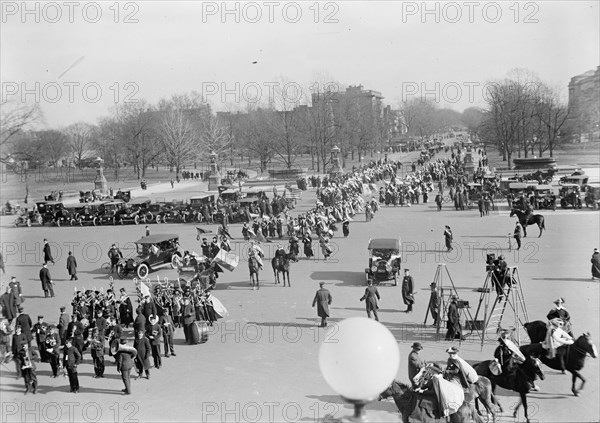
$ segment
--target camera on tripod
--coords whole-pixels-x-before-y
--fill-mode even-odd
[[[487,255],[486,253],[486,272],[493,271],[495,270],[496,255],[492,253],[488,253]]]

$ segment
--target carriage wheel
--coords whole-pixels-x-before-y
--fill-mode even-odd
[[[143,263],[138,266],[137,271],[138,278],[142,279],[146,278],[149,272],[149,269],[147,264]]]

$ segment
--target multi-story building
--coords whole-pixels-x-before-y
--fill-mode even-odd
[[[600,140],[600,65],[595,70],[591,70],[579,75],[572,77],[569,86],[569,116],[566,123],[577,140],[583,142]]]

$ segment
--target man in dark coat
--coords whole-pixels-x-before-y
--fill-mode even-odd
[[[321,322],[320,327],[326,327],[327,323],[326,319],[330,316],[329,313],[329,306],[332,302],[332,297],[329,290],[324,288],[324,282],[319,282],[320,289],[316,293],[313,301],[312,306],[313,307],[317,306],[317,313],[320,318],[321,316]]]
[[[519,222],[517,221],[513,232],[513,236],[517,244],[517,249],[518,251],[521,247],[521,226]]]
[[[152,316],[149,321],[150,325],[148,327],[147,332],[147,336],[150,341],[154,366],[154,367],[159,370],[162,364],[161,355],[162,329],[157,316]]]
[[[0,305],[2,309],[2,316],[7,319],[10,323],[16,317],[17,313],[17,305],[12,294],[10,287],[6,287],[6,292],[0,296]]]
[[[63,366],[67,371],[69,379],[70,387],[70,392],[75,393],[79,393],[79,385],[77,369],[77,365],[81,362],[82,356],[79,350],[73,346],[73,339],[69,337],[66,341],[65,346],[63,350]]]
[[[135,366],[138,374],[138,378],[142,377],[142,373],[145,371],[146,379],[149,379],[151,365],[150,361],[151,353],[151,347],[150,342],[146,336],[144,331],[138,331],[136,338],[134,342],[134,347],[137,351],[137,355],[135,359]]]
[[[77,273],[77,262],[71,251],[68,252],[67,263],[67,267],[66,265],[69,275],[71,276],[70,280],[78,280]]]
[[[153,300],[147,295],[141,305],[142,313],[146,319],[146,325],[150,324],[149,323],[150,316],[157,316],[157,309],[155,304]]]
[[[49,325],[48,330],[46,337],[45,343],[45,347],[48,360],[51,366],[52,373],[51,377],[55,379],[58,375],[58,372],[60,360],[60,352],[61,340],[57,328],[53,325]]]
[[[119,350],[116,355],[116,360],[117,370],[121,373],[122,377],[125,387],[122,391],[125,395],[131,394],[130,379],[130,374],[131,370],[134,366],[134,360],[137,355],[137,351],[133,348],[127,349]],[[126,339],[120,339],[120,346],[126,346],[127,343]]]
[[[20,282],[15,278],[17,277],[12,276],[9,285],[10,290],[11,288],[11,293],[15,302],[16,306],[20,306],[23,301],[22,296],[22,290]]]
[[[449,226],[447,224],[445,227],[444,235],[445,241],[445,245],[447,249],[447,251],[452,251],[453,248],[452,247],[453,235],[451,230]]]
[[[100,331],[95,327],[92,331],[90,339],[88,340],[90,352],[93,360],[94,374],[95,372],[94,378],[103,378],[105,369],[104,358],[104,338],[100,336]]]
[[[44,263],[39,273],[39,277],[41,282],[43,291],[46,298],[49,296],[54,297],[53,282],[50,275],[49,270],[46,263]]]
[[[136,333],[140,331],[145,331],[146,329],[147,320],[143,313],[142,312],[142,308],[138,307],[136,310],[137,315],[134,322],[134,330]]]
[[[83,353],[84,343],[84,339],[83,335],[84,329],[83,324],[78,319],[77,321],[77,317],[74,313],[71,317],[71,322],[67,326],[66,333],[66,337],[71,339],[71,343],[79,352],[81,354]]]
[[[33,338],[32,330],[33,324],[31,319],[29,315],[24,313],[24,309],[22,306],[18,306],[18,314],[16,318],[15,326],[20,326],[23,334],[25,335],[29,348],[31,348],[31,342]]]
[[[181,315],[186,343],[192,343],[192,335],[191,331],[192,331],[191,325],[193,325],[195,320],[195,313],[193,305],[190,302],[189,296],[184,296]]]
[[[44,315],[38,315],[38,319],[37,323],[33,325],[32,332],[35,334],[36,342],[40,356],[40,362],[48,362],[47,353],[46,355],[45,345],[46,337],[48,326],[46,322],[44,322]]]
[[[424,365],[424,362],[419,355],[419,351],[423,349],[421,343],[416,342],[411,346],[412,350],[409,354],[408,359],[408,373],[409,379],[414,389],[416,385],[413,379],[419,372]]]
[[[129,326],[129,324],[133,323],[133,308],[132,303],[124,288],[120,288],[120,297],[118,301],[119,307],[119,323],[123,324],[127,329]]]
[[[592,280],[599,279],[600,279],[600,253],[598,249],[599,248],[595,248],[591,259],[592,267],[591,272],[592,270]]]
[[[373,285],[373,281],[369,279],[368,285],[363,296],[359,299],[361,301],[365,300],[366,310],[368,318],[371,318],[371,312],[372,312],[376,321],[379,321],[377,311],[378,307],[377,300],[381,299],[377,288]]]
[[[160,319],[162,331],[165,352],[165,356],[167,359],[171,355],[175,356],[174,347],[174,330],[175,330],[173,321],[167,309]]]
[[[414,282],[412,277],[409,273],[409,269],[404,269],[404,277],[402,283],[402,295],[404,304],[407,305],[406,313],[412,312],[412,308],[414,303]]]
[[[66,313],[66,307],[61,305],[60,310],[59,321],[57,325],[57,329],[59,330],[59,337],[61,341],[61,345],[65,343],[66,338],[66,334],[67,328],[71,319],[68,313]]]
[[[448,340],[453,340],[457,338],[464,340],[462,336],[462,332],[457,302],[457,298],[454,294],[451,298],[451,302],[448,307],[447,312],[447,331],[445,339]]]
[[[441,299],[435,282],[430,284],[431,293],[428,307],[434,321],[433,326],[437,326],[439,319],[439,315],[441,304]]]
[[[52,262],[52,264],[55,264],[55,262],[52,255],[49,243],[48,243],[47,239],[44,239],[44,245],[43,249],[44,259],[44,264],[47,264],[48,262]]]
[[[465,389],[469,388],[469,383],[467,377],[467,375],[460,362],[457,358],[457,354],[459,350],[455,347],[449,347],[446,351],[449,355],[446,368],[444,372],[445,378],[451,381],[459,384]]]

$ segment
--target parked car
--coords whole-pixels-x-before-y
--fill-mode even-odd
[[[136,241],[136,255],[133,257],[120,259],[117,265],[117,273],[120,278],[124,278],[133,272],[138,278],[143,279],[147,277],[150,272],[155,271],[163,267],[170,266],[175,269],[183,256],[184,251],[179,244],[179,236],[174,234],[157,234],[144,237]]]
[[[81,204],[75,204],[73,205],[64,205],[62,209],[57,212],[55,216],[55,222],[57,226],[67,225],[72,226],[78,224],[78,219],[85,207]]]
[[[115,213],[115,220],[117,224],[122,224],[130,222],[137,224],[144,223],[151,221],[145,213],[148,206],[152,201],[148,198],[143,197],[132,200],[119,210]],[[149,216],[152,218],[154,216]]]
[[[390,238],[378,238],[369,240],[368,250],[369,252],[369,262],[365,272],[367,282],[372,281],[377,284],[383,281],[394,280],[394,286],[397,286],[399,274],[401,267],[401,243],[400,239]]]
[[[97,202],[85,203],[82,209],[77,218],[77,222],[80,226],[89,225],[97,226],[102,224],[100,216],[100,208],[108,201],[95,201]]]
[[[126,201],[119,199],[103,203],[99,208],[98,215],[99,220],[100,218],[100,224],[110,224],[115,225],[117,222],[117,215],[121,212],[126,208]]]
[[[535,199],[534,200],[534,208],[539,210],[540,209],[549,209],[556,210],[556,196],[554,193],[554,188],[549,185],[539,185],[534,188]]]
[[[35,223],[40,224],[38,225],[43,225],[43,218],[38,211],[29,210],[25,208],[20,208],[17,212],[16,218],[13,224],[16,227],[23,225],[30,227]]]
[[[599,209],[600,201],[600,183],[589,183],[586,187],[585,196],[585,200],[586,208],[591,207],[595,210]]]
[[[561,207],[566,209],[571,207],[577,209],[577,208],[582,209],[582,202],[580,185],[576,184],[564,183],[561,184],[559,193],[560,195],[560,203]]]
[[[60,217],[57,223],[57,214],[60,216],[64,207],[62,202],[54,201],[37,201],[36,205],[38,213],[42,216],[42,225],[48,223],[57,224],[60,226]]]

